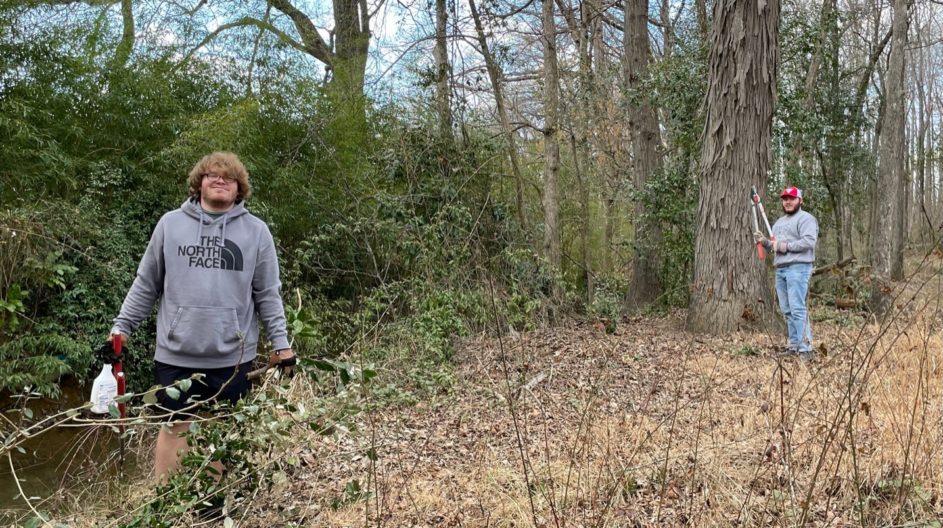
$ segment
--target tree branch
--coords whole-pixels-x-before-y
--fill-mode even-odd
[[[333,65],[334,61],[334,55],[330,48],[321,37],[316,27],[307,15],[299,10],[287,0],[269,0],[269,4],[288,16],[292,21],[304,44],[300,49],[312,56],[326,65]]]
[[[30,0],[26,2],[24,7],[31,8],[42,6],[50,6],[67,5],[83,3],[90,6],[108,7],[120,3],[121,0]]]
[[[199,43],[189,51],[179,64],[178,67],[186,64],[195,53],[214,39],[221,33],[227,30],[239,27],[254,26],[260,29],[266,30],[271,32],[277,36],[285,43],[296,49],[309,54],[309,50],[302,44],[298,42],[282,31],[265,21],[256,19],[251,17],[244,17],[240,19],[220,26],[210,33]]]
[[[184,11],[187,15],[192,17],[194,15],[207,3],[207,0],[199,0],[199,1],[192,9],[186,10]]]
[[[265,28],[260,28],[254,41],[252,54],[248,66],[247,93],[251,95],[252,91],[252,83],[255,64],[258,51],[262,37],[265,32]],[[271,5],[267,5],[264,17],[263,22],[269,23],[272,6]]]
[[[863,105],[868,86],[877,63],[881,56],[892,35],[892,29],[887,32],[882,40],[877,47],[872,53],[864,73],[857,87],[855,100],[855,110],[859,112],[862,105]]]
[[[369,23],[380,10],[384,5],[386,0],[382,0],[376,3],[375,9],[371,12],[368,12],[365,0],[362,5],[363,12],[367,14],[366,19],[366,23]]]

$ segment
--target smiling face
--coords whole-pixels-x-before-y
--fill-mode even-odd
[[[217,166],[213,166],[207,172],[203,173],[200,191],[200,202],[204,210],[211,212],[224,212],[230,210],[235,203],[238,192],[238,184],[234,177],[229,175],[225,168]]]
[[[207,155],[194,165],[188,175],[188,185],[190,197],[199,201],[204,208],[216,212],[224,212],[232,208],[235,203],[248,199],[251,194],[251,187],[247,170],[237,156],[230,152],[218,151]]]
[[[782,206],[784,213],[789,214],[794,214],[799,208],[801,204],[801,198],[790,196],[782,196]]]

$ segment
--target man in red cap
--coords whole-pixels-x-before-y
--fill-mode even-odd
[[[780,308],[787,322],[788,336],[788,352],[799,354],[802,359],[810,359],[812,355],[812,338],[806,302],[809,282],[815,257],[815,249],[818,233],[817,221],[814,216],[802,209],[802,190],[790,185],[782,191],[781,196],[784,214],[772,227],[772,239],[768,239],[759,232],[754,233],[755,242],[763,244],[774,256],[774,262],[776,269],[776,288]]]

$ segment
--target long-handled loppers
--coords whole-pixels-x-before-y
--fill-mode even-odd
[[[757,192],[755,186],[751,188],[751,198],[752,212],[753,228],[754,232],[760,232],[758,217],[762,217],[768,234],[771,241],[775,240],[763,205]],[[762,243],[757,242],[757,251],[758,259],[765,260],[765,249]]]
[[[115,357],[115,361],[112,367],[114,375],[117,381],[117,395],[119,399],[126,394],[126,379],[123,370],[122,352],[123,346],[123,337],[120,333],[114,335],[112,342]],[[122,402],[117,404],[121,419],[126,418],[126,404]],[[122,422],[121,429],[123,430],[124,426]]]

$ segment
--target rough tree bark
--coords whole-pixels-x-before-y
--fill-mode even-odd
[[[648,77],[651,52],[648,28],[648,0],[632,0],[624,2],[624,42],[625,66],[624,75],[627,94],[628,123],[633,157],[633,179],[636,192],[644,192],[649,178],[661,171],[663,167],[659,126],[656,111],[647,101],[647,93],[643,90],[642,83]],[[650,212],[642,199],[636,199],[635,208],[636,240],[632,282],[627,299],[627,308],[631,311],[636,311],[654,303],[663,292],[660,279],[661,259],[660,250],[662,235],[659,222],[648,220]]]
[[[558,114],[559,108],[559,76],[557,59],[556,28],[554,16],[554,0],[543,0],[542,5],[543,75],[544,83],[543,96],[545,121],[543,126],[544,158],[543,196],[542,201],[544,213],[544,235],[543,248],[544,256],[554,270],[559,271],[561,267],[561,241],[559,179],[560,159]],[[560,293],[555,291],[555,296]]]
[[[908,0],[895,0],[890,57],[888,65],[884,119],[878,147],[878,180],[874,195],[874,217],[882,220],[873,222],[871,255],[872,275],[870,304],[872,311],[881,317],[887,315],[891,306],[891,280],[898,255],[904,247],[900,239],[901,205],[901,194],[906,191],[902,187],[905,158],[905,85],[904,78],[908,23]]]
[[[770,330],[781,328],[773,304],[765,263],[756,260],[748,219],[749,187],[765,188],[770,159],[770,133],[776,90],[780,4],[778,0],[717,0],[714,9],[704,137],[701,159],[700,191],[695,242],[695,264],[687,326],[693,331],[721,334],[747,328]]]
[[[449,80],[450,69],[448,60],[447,37],[447,27],[448,17],[446,0],[436,0],[436,26],[434,55],[436,70],[436,108],[439,120],[440,138],[447,144],[451,141],[452,133],[451,94]]]

